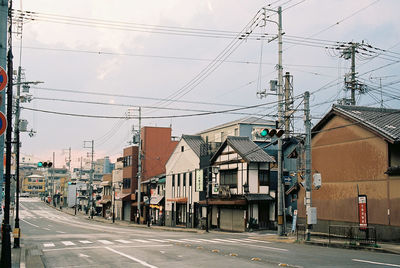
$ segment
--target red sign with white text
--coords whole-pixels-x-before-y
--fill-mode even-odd
[[[365,195],[359,195],[358,198],[359,219],[359,227],[361,230],[365,230],[368,226],[368,222],[367,207],[367,196]]]

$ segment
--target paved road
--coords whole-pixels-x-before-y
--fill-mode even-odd
[[[35,246],[42,250],[45,267],[175,267],[272,267],[276,267],[280,264],[286,264],[297,267],[400,267],[400,256],[396,255],[362,251],[328,248],[298,244],[273,242],[267,241],[265,234],[233,233],[214,232],[208,233],[192,233],[158,230],[100,223],[77,217],[61,212],[47,206],[37,198],[21,199],[21,207],[20,214],[23,246]]]

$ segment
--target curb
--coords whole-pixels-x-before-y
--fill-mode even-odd
[[[336,248],[352,249],[357,250],[362,250],[378,252],[384,253],[388,253],[393,254],[400,255],[400,253],[399,251],[381,248],[370,247],[362,246],[356,246],[344,244],[331,243],[331,244],[325,242],[305,241],[301,241],[300,243],[311,245],[327,247]]]

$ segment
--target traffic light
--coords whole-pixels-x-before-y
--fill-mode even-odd
[[[49,161],[45,162],[40,161],[39,163],[38,161],[37,167],[40,168],[48,168],[52,167],[53,163]]]
[[[284,134],[284,130],[282,129],[269,128],[265,128],[261,130],[259,134],[260,134],[261,137],[267,137],[267,136],[271,137],[275,136],[279,138],[280,137]]]

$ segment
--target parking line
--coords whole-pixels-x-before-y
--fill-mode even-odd
[[[395,267],[400,267],[400,265],[396,264],[383,263],[371,261],[356,259],[352,259],[352,261],[366,263],[380,265]]]

